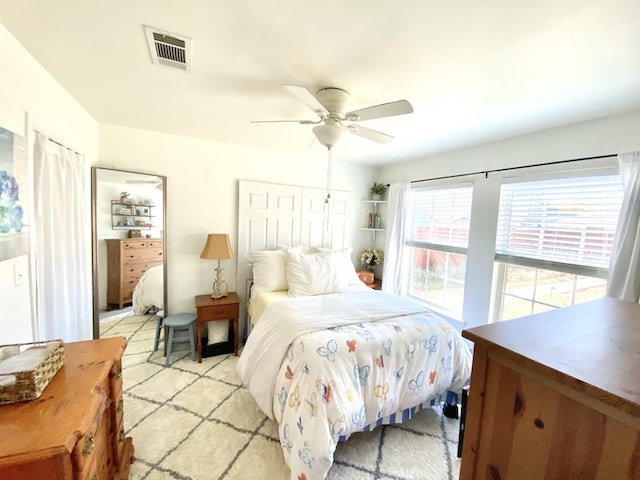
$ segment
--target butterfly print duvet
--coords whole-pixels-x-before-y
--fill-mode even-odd
[[[240,375],[262,410],[279,423],[280,440],[284,457],[291,470],[291,479],[323,479],[331,467],[337,442],[353,433],[383,423],[402,422],[403,413],[449,390],[458,391],[468,382],[471,370],[471,352],[458,333],[444,320],[412,302],[377,291],[365,292],[351,292],[313,297],[296,297],[269,306],[252,331],[238,363]]]

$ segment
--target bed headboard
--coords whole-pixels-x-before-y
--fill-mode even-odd
[[[332,190],[327,213],[326,193],[325,189],[241,180],[239,182],[237,276],[237,292],[241,300],[241,318],[246,318],[246,301],[248,297],[247,280],[252,277],[252,270],[247,257],[249,251],[275,249],[280,245],[293,246],[301,244],[312,246],[336,249],[352,245],[349,237],[351,217],[351,191]]]

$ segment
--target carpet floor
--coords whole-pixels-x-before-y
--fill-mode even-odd
[[[204,358],[200,364],[191,360],[187,352],[172,355],[172,367],[165,368],[162,346],[158,352],[152,353],[155,330],[155,317],[128,315],[101,321],[101,336],[125,336],[129,342],[123,359],[124,413],[126,434],[133,437],[136,458],[131,468],[130,480],[159,480],[163,479],[194,480],[241,480],[250,479],[289,480],[290,471],[283,459],[276,423],[264,415],[240,380],[236,370],[237,357],[226,355]],[[378,427],[371,432],[355,434],[338,445],[328,479],[353,480],[451,480],[459,478],[460,460],[456,456],[459,421],[443,416],[438,406],[420,412],[404,424]]]

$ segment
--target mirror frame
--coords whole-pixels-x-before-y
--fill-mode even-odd
[[[98,246],[97,223],[97,174],[98,170],[104,170],[141,175],[147,175],[162,178],[163,182],[162,192],[163,198],[162,205],[163,235],[162,233],[163,255],[163,282],[164,288],[163,295],[164,311],[168,312],[167,253],[167,244],[166,240],[167,224],[167,177],[159,174],[147,172],[131,170],[126,170],[108,167],[91,166],[91,219],[92,241],[92,281],[93,303],[93,338],[96,339],[100,338],[99,312],[99,290],[98,267]]]

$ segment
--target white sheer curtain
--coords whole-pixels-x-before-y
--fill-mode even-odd
[[[407,291],[407,282],[403,275],[404,265],[406,261],[404,254],[405,229],[407,220],[407,196],[410,186],[408,183],[397,183],[391,185],[389,190],[387,215],[388,217],[384,264],[383,265],[382,290],[389,293],[397,295],[405,295]]]
[[[607,295],[621,300],[639,303],[640,299],[640,152],[630,152],[618,155],[620,171],[623,181],[624,197],[616,232],[609,269],[609,275],[607,291]]]
[[[87,210],[86,170],[83,156],[52,141],[43,134],[36,133],[34,149],[34,167],[35,217],[34,221],[36,284],[36,312],[37,334],[39,340],[61,339],[65,342],[92,339],[92,308],[91,269],[89,241],[90,233]]]

